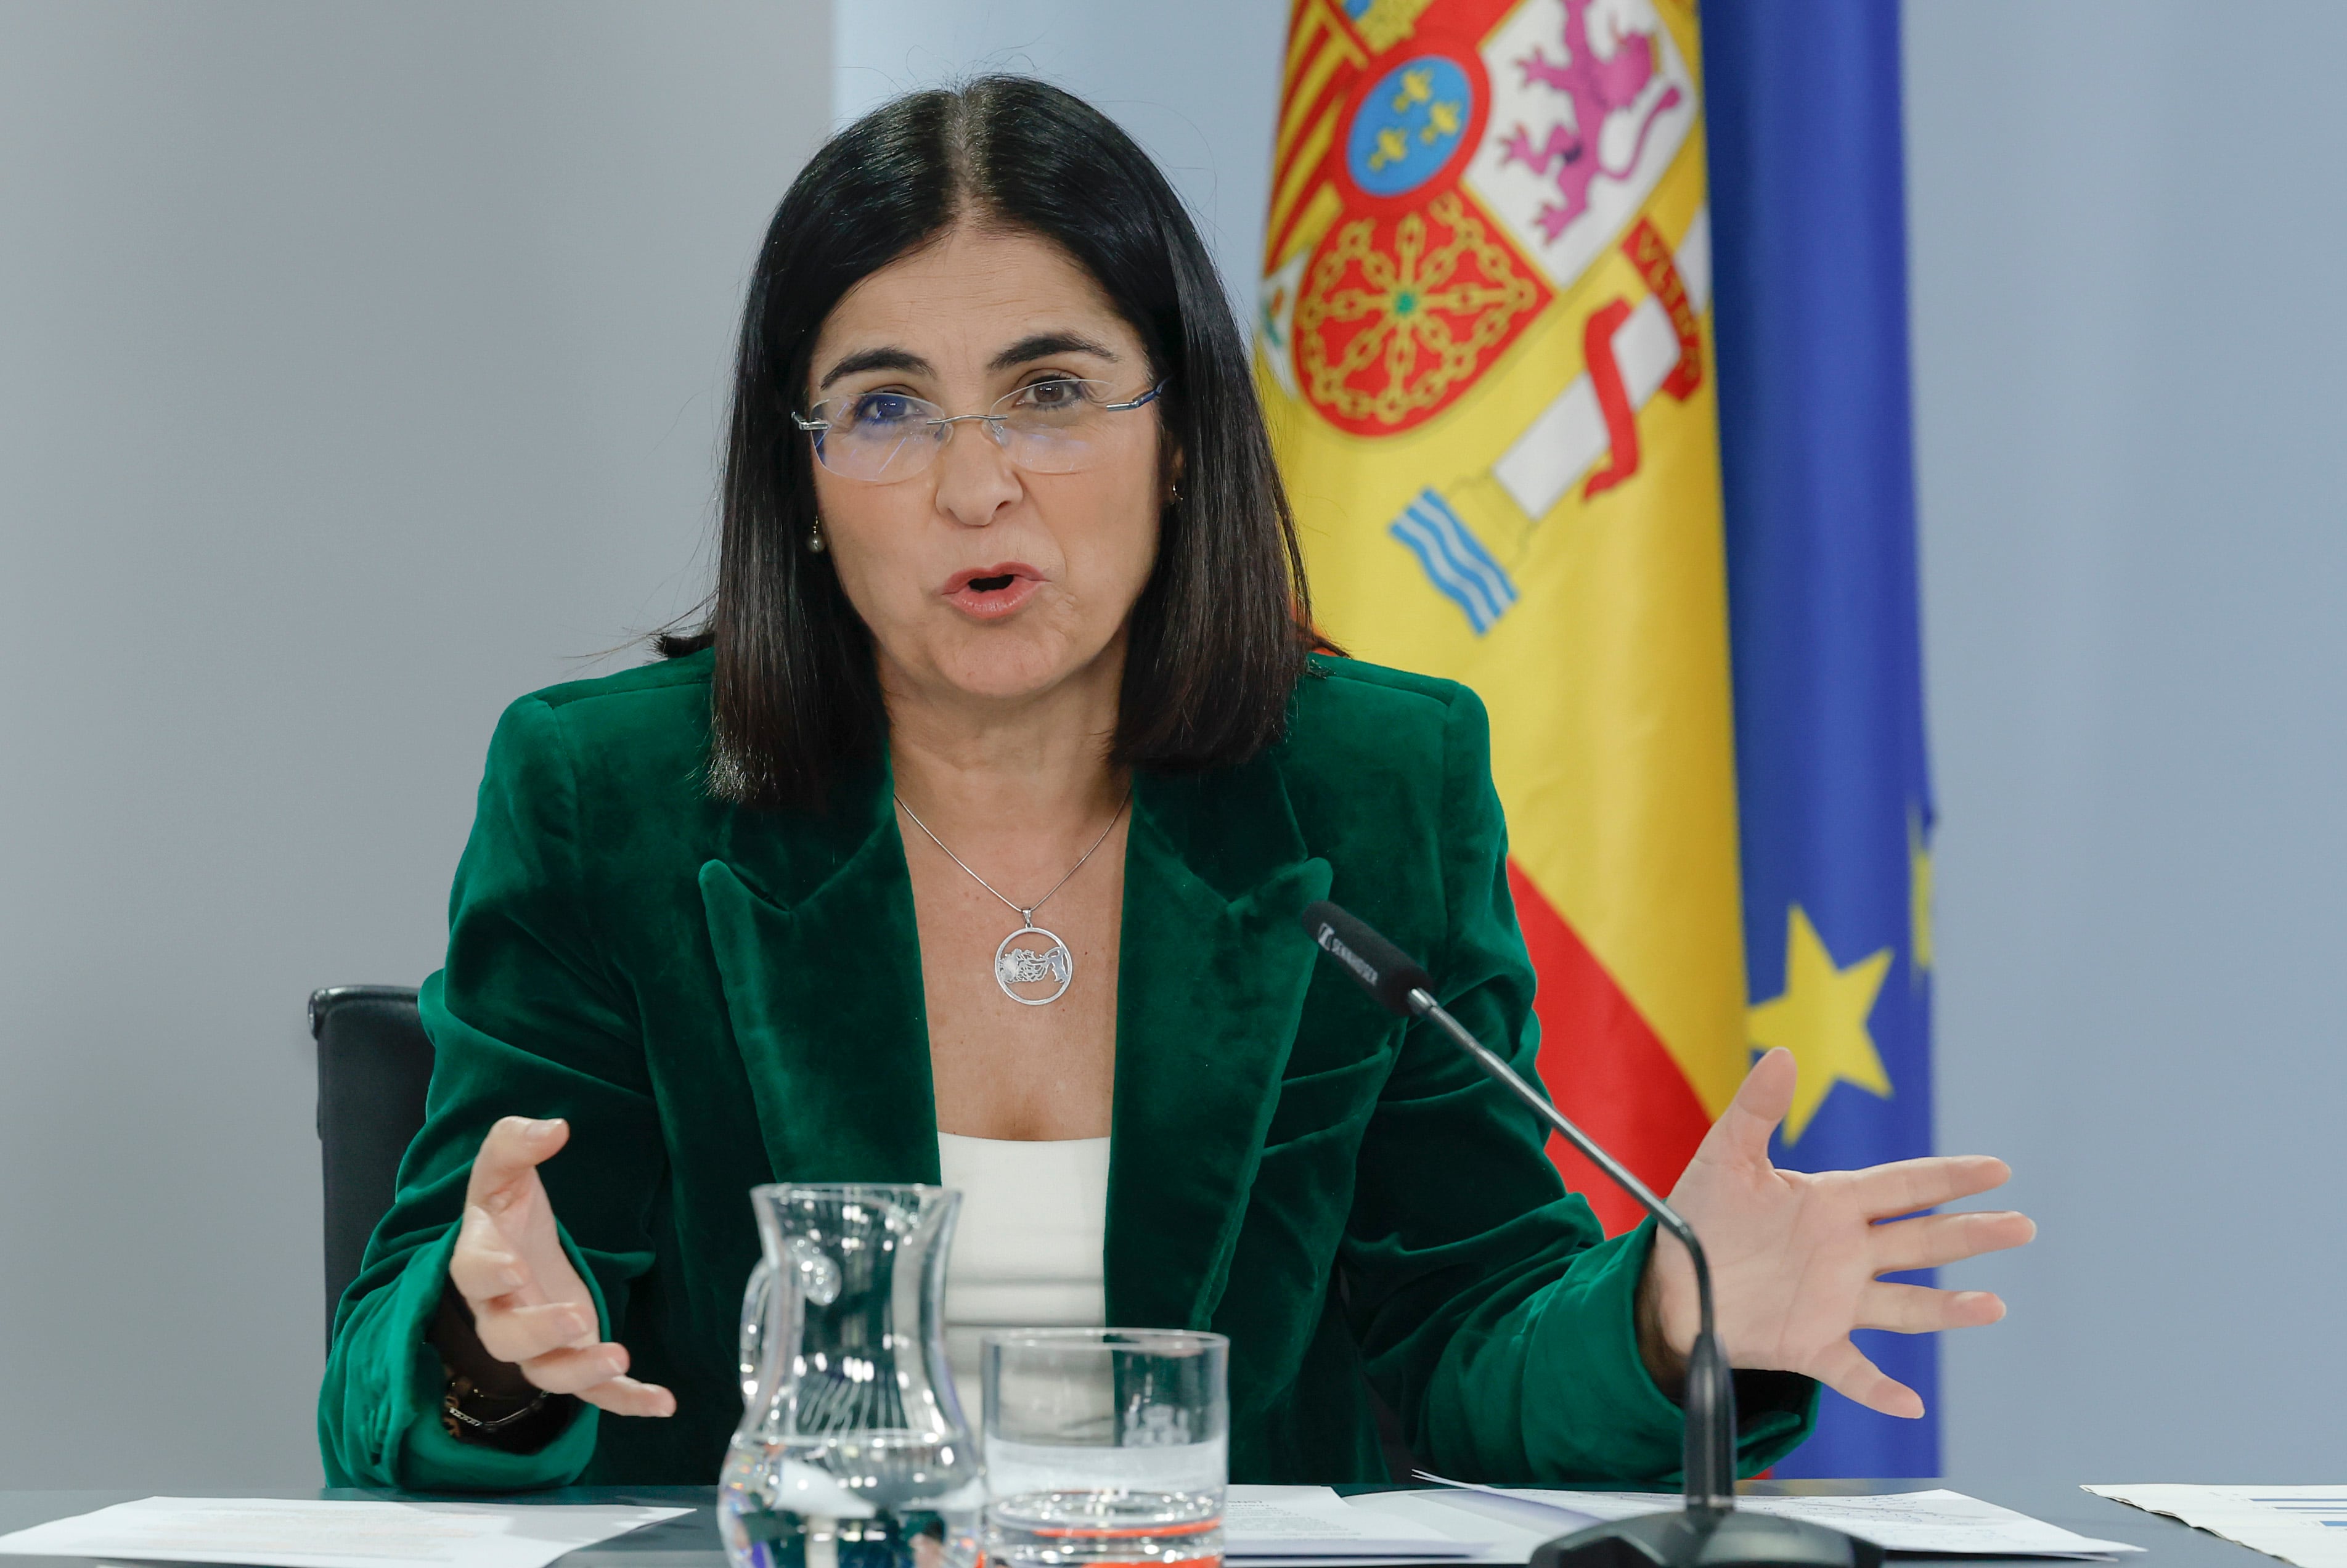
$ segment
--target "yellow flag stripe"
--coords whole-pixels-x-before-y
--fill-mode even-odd
[[[1297,219],[1284,239],[1279,241],[1277,252],[1269,260],[1272,271],[1284,266],[1296,252],[1316,243],[1342,212],[1342,202],[1331,184],[1323,181],[1317,188]]]
[[[1315,104],[1318,102],[1332,76],[1342,67],[1359,63],[1358,52],[1333,32],[1305,69],[1290,78],[1286,108],[1278,132],[1274,168],[1287,169],[1298,133]]]
[[[1296,0],[1291,14],[1289,42],[1283,67],[1283,96],[1295,79],[1298,64],[1308,48],[1329,30],[1327,17],[1319,9],[1317,0]]]
[[[1286,229],[1287,216],[1313,177],[1321,159],[1334,138],[1340,111],[1338,106],[1331,106],[1316,123],[1303,145],[1302,155],[1296,159],[1274,199],[1268,233],[1276,237]]]

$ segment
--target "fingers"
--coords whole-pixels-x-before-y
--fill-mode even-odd
[[[592,1309],[581,1304],[566,1302],[517,1307],[490,1302],[474,1307],[475,1330],[484,1348],[498,1360],[525,1366],[556,1352],[582,1349],[597,1345],[600,1327]],[[624,1359],[605,1376],[625,1370]]]
[[[1983,1291],[1952,1291],[1917,1286],[1877,1281],[1865,1286],[1860,1295],[1856,1327],[1913,1334],[1986,1325],[2000,1320],[2006,1313],[2005,1304],[1993,1293]]]
[[[550,1393],[581,1395],[625,1373],[630,1362],[624,1346],[610,1342],[597,1343],[591,1339],[584,1346],[562,1348],[519,1362],[520,1369],[532,1384]]]
[[[622,1345],[597,1340],[600,1326],[593,1309],[577,1302],[516,1306],[490,1302],[474,1308],[474,1328],[484,1348],[498,1360],[516,1365],[532,1385],[551,1394],[573,1394],[617,1414],[663,1418],[674,1413],[675,1399],[668,1389],[625,1377],[631,1359]]]
[[[1899,1221],[1872,1227],[1871,1236],[1875,1255],[1871,1270],[1879,1274],[1939,1266],[1992,1252],[2023,1245],[2034,1238],[2037,1227],[2027,1216],[2013,1211],[1970,1211]]]
[[[663,1417],[673,1414],[677,1403],[669,1389],[626,1377],[630,1359],[623,1345],[599,1340],[600,1327],[592,1306],[582,1300],[546,1301],[541,1286],[499,1216],[514,1221],[513,1205],[540,1190],[534,1169],[562,1148],[569,1136],[567,1122],[511,1116],[500,1119],[485,1136],[470,1173],[465,1208],[448,1276],[471,1311],[473,1329],[484,1350],[499,1361],[517,1366],[532,1385],[549,1393],[575,1395],[602,1409],[628,1416]],[[557,1280],[555,1288],[569,1293],[576,1285]]]
[[[1789,1050],[1778,1047],[1764,1054],[1747,1074],[1727,1111],[1723,1112],[1713,1132],[1726,1141],[1728,1151],[1741,1160],[1767,1162],[1768,1139],[1790,1109],[1798,1073],[1797,1062]]]
[[[522,1292],[533,1283],[530,1272],[486,1208],[468,1204],[460,1225],[458,1239],[451,1255],[448,1275],[461,1295],[477,1308],[491,1300]]]
[[[622,1416],[664,1418],[673,1415],[677,1405],[673,1394],[661,1386],[640,1382],[628,1377],[616,1377],[579,1393],[581,1399],[601,1409]]]
[[[674,1414],[675,1398],[667,1389],[624,1376],[630,1358],[624,1347],[612,1342],[559,1350],[525,1362],[521,1368],[533,1385],[550,1393],[576,1395],[588,1402],[620,1415],[661,1418]]]
[[[2010,1169],[2004,1162],[1988,1155],[1922,1157],[1872,1167],[1852,1173],[1859,1184],[1858,1196],[1868,1218],[1878,1219],[1912,1213],[1992,1190],[2010,1179]]]
[[[1914,1390],[1887,1376],[1846,1338],[1809,1371],[1821,1381],[1856,1402],[1884,1414],[1907,1419],[1918,1419],[1925,1413],[1923,1402]]]
[[[538,1120],[509,1115],[497,1122],[484,1139],[475,1160],[468,1183],[466,1205],[479,1204],[496,1214],[510,1201],[508,1191],[516,1180],[560,1150],[567,1141],[569,1127],[562,1119]]]

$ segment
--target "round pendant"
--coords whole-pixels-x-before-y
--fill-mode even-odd
[[[1012,932],[999,945],[994,968],[995,978],[1005,995],[1020,1005],[1044,1006],[1060,999],[1072,983],[1073,958],[1066,944],[1054,932],[1029,924]],[[1030,946],[1013,947],[1022,937],[1040,937],[1046,946],[1040,950]]]

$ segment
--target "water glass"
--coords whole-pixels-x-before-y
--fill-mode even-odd
[[[983,1445],[988,1496],[982,1528],[987,1568],[1088,1568],[1109,1563],[1154,1568],[1220,1568],[1228,1465],[1227,1338],[1213,1333],[1113,1328],[1008,1331],[986,1335],[982,1343]]]

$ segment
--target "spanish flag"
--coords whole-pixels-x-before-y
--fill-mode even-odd
[[[1710,308],[1712,273],[1700,56],[1692,0],[1294,0],[1285,66],[1256,359],[1325,631],[1359,657],[1464,681],[1491,708],[1496,780],[1512,825],[1513,895],[1540,979],[1541,1071],[1559,1105],[1658,1189],[1668,1190],[1749,1062],[1738,868],[1737,780]],[[1558,1144],[1558,1163],[1613,1231],[1635,1222],[1633,1205]]]

